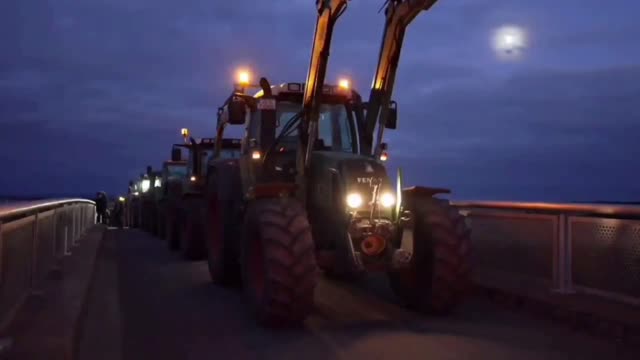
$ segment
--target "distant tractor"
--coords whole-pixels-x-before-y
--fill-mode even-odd
[[[204,187],[206,180],[206,164],[212,156],[215,148],[216,138],[202,138],[199,142],[191,137],[188,143],[173,145],[178,148],[185,148],[189,151],[186,169],[186,176],[183,181],[176,215],[173,219],[177,221],[178,236],[170,238],[169,247],[173,250],[180,250],[184,258],[188,260],[199,260],[204,258],[206,254],[204,245],[206,205],[204,199]],[[240,139],[223,139],[220,144],[222,158],[239,158],[240,144]]]
[[[348,81],[340,81],[338,86],[325,85],[324,81],[333,26],[346,7],[346,1],[318,1],[318,20],[306,83],[287,83],[272,87],[264,77],[257,85],[249,84],[247,73],[242,73],[234,91],[219,110],[217,136],[222,138],[226,125],[240,125],[247,128],[238,160],[221,159],[218,146],[208,166],[206,188],[208,202],[206,247],[209,270],[213,283],[227,286],[242,284],[259,322],[266,325],[290,324],[303,320],[312,308],[319,267],[334,275],[348,277],[367,272],[387,272],[393,291],[411,307],[426,312],[449,313],[462,301],[469,284],[469,232],[462,217],[447,201],[432,196],[449,190],[420,187],[402,189],[400,173],[394,190],[384,164],[387,146],[382,141],[383,129],[396,129],[397,107],[390,99],[405,28],[419,12],[430,8],[435,1],[389,1],[386,10],[387,19],[376,73],[368,102],[362,102],[359,94],[350,88]],[[247,88],[260,86],[261,90],[252,96],[245,93]],[[377,124],[378,133],[374,149],[373,134]]]
[[[140,194],[142,193],[142,189],[143,175],[141,175],[139,179],[135,181],[131,181],[129,185],[129,192],[125,203],[126,205],[127,223],[129,227],[134,228],[139,228],[142,222],[141,205],[142,202]]]
[[[142,202],[142,209],[143,229],[153,235],[157,235],[157,226],[158,218],[157,203],[158,199],[161,194],[161,172],[157,171],[153,171],[151,166],[147,166],[147,172],[143,181],[141,198]]]
[[[171,160],[163,162],[162,181],[162,195],[158,203],[158,207],[160,216],[159,223],[159,231],[162,238],[166,239],[170,247],[177,250],[179,241],[180,231],[178,218],[180,202],[182,197],[183,189],[183,185],[187,179],[187,161],[182,160],[181,149],[173,146]]]

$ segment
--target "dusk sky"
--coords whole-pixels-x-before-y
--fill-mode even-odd
[[[567,0],[440,0],[431,10],[420,15],[408,29],[394,94],[399,106],[399,129],[387,133],[392,168],[402,166],[409,184],[451,187],[457,199],[570,201],[575,200],[640,200],[640,30],[638,1]],[[99,189],[114,194],[126,192],[127,183],[150,165],[157,169],[170,155],[170,144],[180,141],[179,129],[187,126],[196,137],[214,137],[216,109],[232,89],[235,69],[244,65],[273,83],[305,80],[316,14],[314,0],[153,0],[19,0],[0,3],[0,194],[93,193]],[[361,93],[368,94],[377,57],[384,16],[378,12],[383,0],[352,0],[336,27],[327,81],[335,82],[340,76],[349,76]],[[507,59],[493,48],[494,31],[504,26],[517,26],[526,33],[526,45]]]

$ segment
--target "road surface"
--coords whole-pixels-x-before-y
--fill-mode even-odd
[[[477,359],[639,359],[638,353],[617,343],[570,330],[567,326],[534,318],[530,315],[503,309],[485,300],[476,299],[463,308],[456,316],[448,318],[434,318],[417,315],[400,307],[381,280],[372,280],[355,285],[351,285],[322,279],[317,292],[317,311],[298,329],[271,331],[257,327],[245,309],[241,292],[214,287],[209,281],[206,262],[184,262],[177,254],[168,252],[165,242],[137,230],[109,230],[98,260],[93,288],[80,346],[80,360],[123,359],[290,359],[294,360],[331,359],[458,359],[462,360]]]

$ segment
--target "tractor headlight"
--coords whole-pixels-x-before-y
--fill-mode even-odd
[[[394,195],[391,193],[386,192],[388,193],[383,193],[380,198],[380,202],[383,207],[388,208],[394,205],[396,200]]]
[[[352,208],[358,208],[362,205],[363,201],[363,199],[361,195],[357,193],[351,193],[347,195],[346,200],[347,205]]]
[[[145,193],[149,190],[150,186],[150,180],[148,179],[144,179],[141,184],[142,192]]]

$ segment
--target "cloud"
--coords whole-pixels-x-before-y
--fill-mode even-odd
[[[0,4],[0,40],[3,44],[3,55],[0,59],[0,152],[15,174],[0,177],[0,188],[22,193],[67,186],[90,189],[104,187],[111,192],[123,189],[128,179],[137,176],[148,163],[156,167],[167,157],[180,127],[189,127],[196,136],[213,134],[216,108],[229,93],[235,68],[248,65],[258,76],[266,75],[273,83],[305,79],[316,13],[313,0],[235,1],[186,0],[177,5],[176,1],[120,0],[55,1],[25,0]],[[565,194],[575,198],[598,192],[621,197],[639,193],[625,173],[635,171],[630,162],[638,148],[632,135],[638,131],[638,111],[632,100],[638,96],[638,68],[640,50],[628,44],[639,33],[631,7],[640,8],[640,4],[607,4],[607,16],[603,16],[601,1],[589,0],[543,1],[463,0],[440,2],[430,11],[419,16],[407,31],[394,97],[400,105],[400,130],[388,135],[394,162],[414,168],[406,174],[410,181],[454,186],[462,197]],[[382,2],[353,0],[336,27],[327,81],[347,74],[365,96],[374,73],[384,16],[376,12]],[[522,62],[506,64],[497,60],[490,46],[490,31],[509,22],[523,26],[532,38]],[[613,181],[601,174],[613,174]],[[581,179],[585,185],[572,185]]]
[[[558,189],[564,187],[566,196],[592,200],[596,197],[624,199],[639,194],[640,188],[635,179],[640,174],[634,165],[640,155],[640,145],[632,134],[640,132],[640,109],[637,105],[637,99],[640,94],[640,66],[574,72],[547,70],[532,71],[514,76],[492,90],[481,92],[456,87],[440,90],[424,98],[424,108],[409,107],[402,112],[401,129],[389,136],[400,163],[408,167],[408,176],[415,182],[432,182],[439,186],[455,184],[465,196],[477,196],[479,184],[493,183],[494,187],[493,196],[509,187],[513,188],[508,196],[527,196],[523,190],[528,188],[537,197],[555,197],[562,196]]]

